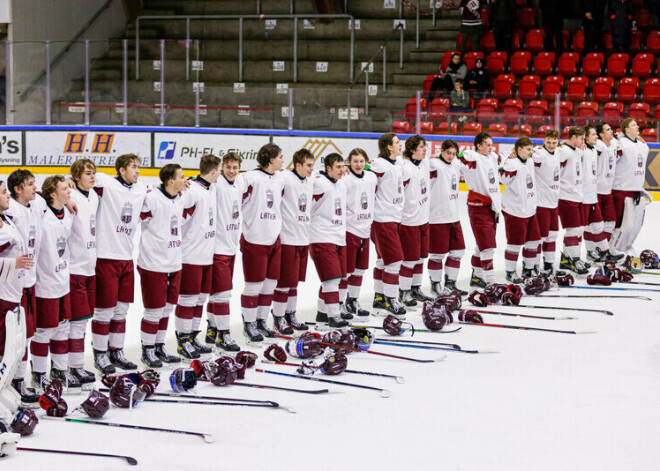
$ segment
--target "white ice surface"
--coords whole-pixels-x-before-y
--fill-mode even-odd
[[[360,353],[349,354],[349,367],[405,376],[405,385],[389,379],[344,374],[336,379],[391,389],[392,397],[384,399],[374,392],[247,371],[247,382],[313,389],[328,386],[345,394],[312,395],[203,384],[196,389],[199,394],[271,400],[296,408],[299,414],[260,408],[143,403],[132,411],[112,407],[103,420],[212,433],[218,441],[209,445],[196,437],[42,420],[32,436],[21,439],[19,446],[115,453],[137,457],[140,469],[159,470],[435,470],[537,470],[657,470],[660,462],[660,307],[660,293],[603,291],[609,295],[634,294],[650,296],[653,301],[604,299],[524,299],[528,303],[613,310],[614,318],[597,313],[530,310],[533,315],[578,315],[578,320],[552,321],[484,315],[486,322],[564,329],[596,330],[594,335],[571,335],[468,326],[453,334],[416,333],[414,339],[456,343],[464,348],[498,350],[497,354],[475,355],[374,345],[373,350],[423,358],[447,357],[443,363],[419,364]],[[71,469],[118,470],[129,465],[117,460],[19,452],[11,458],[0,459],[0,470]],[[314,320],[318,279],[310,262],[307,281],[299,290],[299,316],[304,320]],[[126,353],[131,360],[139,359],[139,327],[142,309],[138,282],[135,303],[129,310]],[[659,250],[660,203],[649,206],[646,223],[635,247]],[[242,267],[238,256],[232,305],[233,338],[243,343],[240,327],[240,293],[242,286]],[[467,290],[470,256],[474,242],[465,213],[461,216],[468,247],[458,285]],[[362,306],[371,306],[372,279],[366,276],[361,298]],[[504,281],[503,249],[496,252],[495,268],[498,281]],[[257,367],[293,373],[293,368],[258,363]],[[86,397],[67,395],[70,411]],[[168,391],[169,370],[164,370],[159,391]],[[559,292],[578,295],[598,292],[565,288]],[[408,316],[417,328],[424,328],[418,312]],[[173,319],[171,323],[167,347],[174,353]],[[635,281],[660,282],[660,277],[639,275]],[[503,222],[498,229],[498,245],[505,246]],[[86,354],[86,367],[92,371],[92,356]]]

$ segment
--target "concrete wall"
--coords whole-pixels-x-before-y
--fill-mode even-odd
[[[9,31],[9,39],[12,43],[12,72],[13,122],[17,124],[36,124],[45,122],[45,81],[41,81],[38,88],[25,98],[26,90],[43,71],[46,63],[44,41],[51,40],[51,62],[67,44],[105,3],[107,0],[12,0],[12,20]],[[108,39],[121,37],[126,27],[126,14],[122,0],[113,0],[111,4],[79,40],[87,39],[100,41],[90,44],[90,61],[102,55],[108,48]],[[71,89],[74,81],[83,77],[85,68],[85,52],[83,43],[72,46],[60,63],[55,66],[51,72],[51,98],[67,96]],[[83,100],[83,95],[79,92],[66,98],[73,100]]]

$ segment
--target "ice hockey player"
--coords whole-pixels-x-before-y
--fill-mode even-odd
[[[117,175],[113,178],[98,171],[95,182],[95,190],[99,197],[99,208],[97,214],[97,247],[96,282],[98,286],[104,288],[96,290],[96,305],[91,326],[95,366],[102,374],[111,374],[115,372],[115,367],[127,370],[136,370],[138,365],[126,359],[123,352],[126,324],[126,317],[130,305],[134,299],[134,265],[133,258],[134,238],[140,218],[140,214],[147,190],[145,185],[138,181],[140,166],[140,158],[133,154],[123,154],[116,159],[115,164]]]
[[[584,228],[583,236],[587,253],[587,258],[593,262],[600,262],[607,251],[607,245],[606,236],[604,232],[604,223],[597,191],[598,185],[598,174],[597,170],[598,160],[596,145],[598,141],[598,135],[595,127],[590,125],[585,125],[585,147],[583,151],[583,156],[582,165],[584,174],[583,183],[582,224]]]
[[[540,249],[540,231],[536,217],[537,203],[537,188],[535,174],[534,161],[530,158],[533,151],[533,144],[529,138],[523,137],[516,140],[511,154],[499,170],[500,179],[505,186],[502,196],[502,212],[504,216],[507,244],[505,251],[506,280],[517,285],[523,281],[516,272],[518,256],[521,248],[523,252],[523,277],[528,278],[538,274],[538,267],[534,266],[537,254]]]
[[[197,359],[202,354],[209,354],[213,350],[197,341],[205,301],[212,287],[213,260],[217,215],[216,183],[220,174],[221,159],[211,154],[206,154],[200,158],[200,174],[189,180],[190,186],[182,195],[184,211],[182,226],[182,269],[180,289],[175,315],[175,327],[177,342],[177,353],[186,359]]]
[[[69,324],[68,350],[69,375],[84,386],[95,382],[95,375],[91,372],[84,369],[84,354],[85,336],[88,320],[93,316],[96,299],[96,219],[99,200],[94,188],[96,176],[96,166],[90,159],[80,159],[75,161],[70,170],[76,186],[72,191],[70,198],[77,206],[77,213],[73,218],[69,242],[71,258],[70,275],[70,286],[71,320]]]
[[[334,329],[347,326],[348,322],[342,319],[340,309],[339,284],[341,279],[346,276],[346,189],[342,179],[344,160],[338,153],[331,153],[325,157],[324,164],[325,170],[314,177],[311,210],[310,243],[310,254],[316,268],[321,284],[319,291],[318,310],[316,321],[323,324],[321,328],[327,327]]]
[[[369,268],[370,233],[373,220],[374,204],[377,182],[377,178],[373,172],[364,170],[369,161],[367,154],[363,149],[356,148],[350,151],[347,161],[349,171],[344,173],[342,179],[347,191],[346,214],[346,257],[347,275],[346,279],[347,295],[344,301],[341,296],[342,285],[340,282],[340,303],[342,300],[345,313],[365,319],[370,315],[369,311],[361,307],[358,301],[365,271]]]
[[[280,171],[283,164],[283,157],[280,147],[274,144],[266,144],[260,148],[256,158],[259,167],[242,175],[243,183],[242,209],[243,213],[243,227],[240,245],[242,256],[245,284],[241,302],[245,337],[248,343],[257,345],[264,341],[264,337],[274,340],[276,332],[268,326],[267,321],[271,306],[275,287],[281,270],[281,250],[280,235],[282,223],[281,208],[283,183]]]
[[[374,205],[374,218],[371,229],[371,238],[376,247],[377,259],[373,273],[375,294],[373,304],[373,308],[380,312],[386,312],[404,318],[407,310],[398,303],[399,272],[404,255],[398,230],[398,226],[401,222],[404,203],[403,182],[403,168],[400,156],[401,152],[401,144],[397,136],[393,133],[385,133],[378,139],[379,157],[370,164],[370,170],[377,176],[377,187]]]
[[[606,123],[601,123],[596,126],[596,130],[599,138],[595,146],[597,157],[597,190],[601,211],[604,221],[604,232],[607,243],[606,249],[609,249],[609,242],[616,223],[616,214],[612,192],[612,188],[616,165],[616,157],[618,142],[611,127]],[[603,260],[615,260],[613,256],[608,252],[603,256]]]
[[[459,152],[459,147],[455,140],[447,139],[442,144],[440,156],[434,155],[430,160],[430,192],[429,197],[432,203],[430,207],[430,225],[429,256],[428,269],[431,282],[432,294],[437,297],[455,290],[462,296],[468,293],[456,287],[456,282],[460,268],[460,263],[465,251],[465,245],[462,229],[459,218],[458,201],[460,174],[461,170],[459,162],[456,158]],[[443,267],[445,263],[444,289],[441,288]]]
[[[399,302],[407,309],[415,309],[418,301],[423,302],[433,299],[421,292],[424,263],[429,251],[429,160],[427,156],[426,140],[418,134],[406,139],[402,162],[403,170],[404,198],[404,205],[399,233],[404,256],[400,270],[399,285]]]
[[[167,354],[164,344],[167,330],[169,315],[173,311],[178,300],[182,267],[182,241],[181,224],[184,212],[184,204],[180,193],[186,189],[187,181],[179,164],[167,164],[159,172],[161,185],[147,192],[140,215],[141,223],[141,232],[138,261],[138,270],[141,280],[141,287],[144,310],[141,326],[142,362],[149,368],[160,368],[164,363],[171,364],[181,362],[180,358]]]
[[[496,233],[501,207],[501,196],[497,172],[499,167],[499,156],[494,152],[491,136],[484,132],[480,132],[474,139],[475,150],[467,150],[459,155],[459,161],[462,165],[462,172],[469,191],[468,196],[468,213],[472,230],[476,240],[476,245],[472,261],[473,268],[470,285],[482,288],[495,281],[493,262],[494,252],[496,245]]]
[[[550,276],[554,271],[554,266],[556,255],[556,243],[559,227],[559,219],[558,205],[560,182],[560,167],[558,145],[559,133],[554,129],[550,129],[545,133],[543,146],[534,150],[531,157],[534,162],[537,193],[537,204],[536,215],[542,242],[543,264],[543,271]],[[538,253],[536,259],[540,269],[540,253]]]

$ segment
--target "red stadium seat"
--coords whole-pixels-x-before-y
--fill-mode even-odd
[[[493,93],[494,97],[499,99],[510,98],[513,96],[513,88],[515,81],[515,77],[510,74],[501,74],[495,79],[493,87]]]
[[[648,142],[657,142],[657,129],[654,127],[647,127],[649,128],[645,128],[642,132],[641,135],[644,140]]]
[[[638,9],[636,16],[636,26],[638,30],[645,31],[650,31],[653,27],[653,18],[647,9]]]
[[[564,52],[559,58],[557,64],[557,73],[565,77],[571,77],[576,75],[578,69],[580,58],[579,54],[574,52]]]
[[[609,118],[613,118],[617,120],[621,120],[623,116],[624,107],[624,103],[618,102],[609,102],[604,105],[601,113],[603,117]]]
[[[457,122],[451,122],[451,128],[446,121],[438,124],[435,128],[435,134],[438,135],[454,135],[454,136],[458,134],[457,127]]]
[[[604,49],[607,54],[611,54],[613,51],[613,38],[611,33],[607,32],[608,33],[604,33],[602,37]]]
[[[524,36],[523,31],[520,29],[514,29],[513,32],[512,37],[512,41],[511,46],[514,51],[520,50],[524,50],[523,44],[523,40]]]
[[[536,75],[526,75],[519,81],[518,95],[521,99],[532,100],[538,97],[538,94],[541,83],[540,77]]]
[[[484,59],[484,53],[480,51],[473,51],[466,53],[464,57],[464,61],[468,69],[469,70],[474,68],[476,59],[479,58]]]
[[[417,116],[417,98],[412,97],[406,105],[406,111],[405,115],[407,120],[411,121],[415,121]],[[420,98],[419,102],[420,106],[420,112],[422,113],[426,112],[427,102],[426,98]]]
[[[629,103],[635,101],[637,94],[639,86],[639,79],[636,77],[629,77],[625,78],[622,78],[617,85],[617,96],[618,100],[625,103]]]
[[[586,99],[587,90],[589,85],[589,78],[582,76],[577,76],[570,79],[567,85],[567,89],[566,94],[568,100],[575,101],[582,101]]]
[[[642,78],[646,78],[650,77],[652,71],[653,65],[653,54],[643,53],[638,53],[634,58],[632,62],[632,70],[631,74],[636,77]]]
[[[619,78],[623,77],[627,75],[629,63],[629,55],[624,53],[617,53],[612,55],[608,58],[607,67],[607,72],[610,77]]]
[[[526,116],[526,122],[532,124],[546,124],[549,118],[548,111],[548,105],[547,101],[543,100],[532,100],[527,106],[525,110]]]
[[[392,125],[392,132],[396,134],[408,134],[410,130],[410,123],[406,121],[395,121]]]
[[[555,52],[540,52],[534,57],[533,64],[533,68],[534,74],[543,76],[552,74],[554,69],[555,61]]]
[[[612,90],[614,86],[614,79],[611,77],[598,77],[594,82],[592,86],[592,96],[594,100],[601,103],[610,101],[612,98]]]
[[[639,30],[631,31],[631,41],[630,52],[634,54],[638,53],[642,50],[643,36],[643,32]]]
[[[589,118],[593,117],[598,116],[599,112],[599,108],[598,103],[589,101],[582,101],[578,106],[576,110],[576,116],[583,118]],[[583,119],[581,120],[576,120],[580,123],[584,123],[588,120]]]
[[[574,107],[573,102],[569,101],[559,101],[559,108],[560,122],[565,124],[569,122],[569,118],[572,116]],[[556,106],[553,104],[550,110],[550,116],[553,123],[555,119]]]
[[[573,126],[565,126],[562,131],[560,135],[560,139],[567,139],[568,137],[568,133],[570,129]]]
[[[556,76],[550,76],[545,79],[542,84],[542,90],[541,94],[542,98],[551,101],[555,100],[556,95],[560,94],[561,96],[565,81],[564,77],[558,75]]]
[[[499,103],[497,99],[491,98],[482,98],[478,103],[476,107],[477,119],[479,121],[483,121],[487,122],[496,120],[498,116]]]
[[[601,76],[603,71],[604,57],[603,53],[591,53],[587,54],[583,60],[582,67],[582,72],[585,76],[592,77],[597,77]]]
[[[507,68],[508,58],[508,53],[500,51],[496,51],[489,54],[487,60],[487,70],[491,76],[496,76],[505,73]]]
[[[520,127],[517,123],[509,132],[510,137],[532,137],[532,126],[529,124],[521,124]]]
[[[437,122],[442,121],[446,119],[446,114],[449,109],[449,99],[445,98],[435,98],[431,103],[428,108],[428,116],[433,122]]]
[[[660,102],[660,79],[656,78],[649,78],[644,85],[642,94],[644,102],[655,104]]]
[[[502,106],[502,120],[506,123],[517,123],[519,118],[522,113],[523,109],[523,101],[518,99],[508,99]]]
[[[510,73],[517,75],[525,75],[529,73],[529,69],[531,61],[531,53],[524,51],[516,51],[512,56],[510,62]]]
[[[660,54],[660,31],[652,31],[647,35],[646,51],[651,54]]]
[[[496,48],[496,44],[494,39],[494,35],[492,30],[484,30],[481,37],[480,42],[480,49],[486,53],[494,52]]]
[[[441,59],[441,69],[442,71],[446,70],[451,60],[452,55],[455,54],[459,54],[460,56],[460,51],[456,50],[452,51],[446,51],[443,55]]]
[[[536,25],[536,9],[531,7],[527,7],[518,9],[517,14],[518,26],[526,30],[534,28]]]
[[[478,122],[466,122],[461,131],[461,135],[470,136],[475,136],[481,132],[482,132],[482,124]]]
[[[654,119],[660,119],[660,105],[657,105],[655,109],[654,110],[653,115]]]
[[[527,32],[525,43],[525,49],[531,52],[538,52],[543,51],[544,45],[545,31],[541,29],[532,29]]]
[[[420,124],[420,133],[423,134],[432,134],[434,126],[432,122],[426,121],[422,121]]]
[[[571,49],[571,34],[570,30],[566,29],[562,29],[562,34],[563,44],[564,50],[569,49]]]
[[[502,123],[491,123],[485,131],[493,137],[506,137],[507,133],[507,125]]]
[[[429,74],[426,78],[423,83],[423,91],[424,95],[428,95],[432,83],[434,78],[437,77],[441,77],[441,75],[439,74]]]
[[[551,129],[554,129],[554,126],[550,125],[541,125],[537,130],[534,137],[543,139],[544,138],[547,131]]]
[[[573,37],[573,50],[577,53],[581,54],[584,50],[584,44],[585,40],[584,31],[581,29],[577,31],[576,32]]]
[[[627,117],[632,118],[636,120],[638,124],[643,125],[645,124],[645,119],[649,117],[650,113],[650,105],[647,103],[632,103],[627,112]]]

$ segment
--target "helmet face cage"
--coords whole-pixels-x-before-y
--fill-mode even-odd
[[[375,338],[374,332],[372,330],[365,328],[356,328],[352,329],[355,340],[356,347],[361,350],[368,350],[374,342]]]

